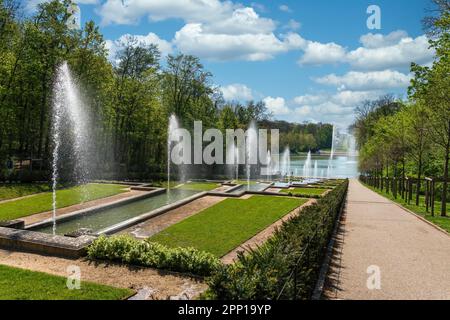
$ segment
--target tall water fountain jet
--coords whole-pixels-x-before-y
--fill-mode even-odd
[[[73,162],[73,171],[70,179],[79,184],[88,183],[89,167],[88,158],[90,141],[89,118],[86,108],[82,101],[80,93],[70,71],[67,62],[63,62],[56,70],[56,77],[53,89],[52,128],[51,131],[53,144],[52,161],[52,208],[53,234],[56,234],[57,186],[60,175],[59,166],[62,159],[66,163]],[[83,202],[86,198],[85,190],[82,187]]]
[[[282,156],[281,168],[281,172],[282,176],[287,176],[288,180],[288,183],[290,183],[290,150],[288,146],[286,146]]]
[[[332,144],[329,161],[328,162],[327,172],[327,176],[329,179],[332,175],[332,163],[334,155],[335,149],[335,125],[333,125],[332,136]]]
[[[227,162],[227,166],[226,171],[227,169],[227,174],[230,180],[233,180],[234,175],[235,177],[237,163],[236,158],[236,153],[237,153],[235,144],[234,142],[228,147],[227,148],[227,158],[226,156]]]
[[[167,146],[167,190],[170,190],[170,186],[171,166],[171,145],[172,141],[176,139],[175,133],[178,128],[179,128],[179,124],[177,118],[174,114],[172,114],[169,119],[168,127]]]
[[[268,150],[267,153],[267,169],[266,173],[267,177],[267,181],[269,181],[271,180],[272,172],[272,159],[270,150]]]
[[[246,163],[247,183],[248,189],[250,185],[251,173],[251,162],[254,161],[256,163],[258,155],[258,144],[257,129],[255,121],[252,121],[249,127],[247,132],[246,143],[246,158],[247,156]]]
[[[303,176],[304,178],[308,178],[311,177],[311,168],[312,164],[311,155],[311,151],[309,151],[307,155],[307,157],[305,163],[303,167]]]
[[[314,162],[314,167],[313,178],[318,178],[318,162],[316,159]]]
[[[356,142],[355,137],[351,134],[349,134],[348,139],[348,147],[347,154],[349,158],[355,157],[357,155],[356,150]]]

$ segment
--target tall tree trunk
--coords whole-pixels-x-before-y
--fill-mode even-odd
[[[418,178],[417,187],[416,202],[416,206],[419,206],[420,200],[420,192],[421,184],[422,166],[422,154],[419,155],[418,168]]]

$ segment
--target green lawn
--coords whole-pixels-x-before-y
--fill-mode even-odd
[[[319,188],[309,188],[297,187],[293,189],[282,189],[281,192],[283,193],[287,193],[287,194],[291,193],[298,196],[300,195],[303,196],[315,195],[316,196],[322,195],[323,193],[327,191],[327,189]]]
[[[0,185],[0,201],[5,200],[21,197],[37,193],[46,192],[52,189],[49,184],[31,183],[27,184],[23,184],[17,183],[19,184],[4,184]]]
[[[435,200],[435,217],[431,216],[431,207],[428,213],[426,211],[425,201],[425,197],[421,195],[420,199],[419,206],[415,206],[415,195],[413,195],[414,199],[411,200],[411,204],[406,204],[404,200],[399,196],[395,199],[392,194],[388,194],[385,192],[370,186],[366,185],[367,187],[381,195],[397,203],[419,215],[431,222],[442,228],[448,232],[450,232],[450,202],[447,206],[447,213],[448,217],[441,217],[440,212],[441,208],[440,201]]]
[[[60,190],[57,191],[57,207],[60,208],[69,206],[83,202],[102,198],[118,194],[126,191],[124,186],[115,184],[92,184],[94,183],[83,186],[79,186]],[[42,212],[49,211],[52,209],[52,192],[47,192],[26,198],[0,204],[0,221],[5,220],[10,220],[19,218]]]
[[[185,184],[184,184],[179,187],[176,188],[179,189],[188,190],[205,191],[209,191],[217,188],[220,187],[220,184],[211,182],[189,182]]]
[[[118,288],[96,284],[88,282],[81,282],[80,289],[71,290],[67,288],[65,277],[55,276],[44,273],[31,271],[0,265],[0,300],[116,300],[126,298],[133,294],[133,290]]]
[[[150,238],[151,241],[158,242],[173,247],[192,247],[212,253],[218,257],[221,257],[244,242],[307,201],[308,200],[283,197],[269,196],[253,196],[248,199],[227,199],[192,216],[176,224],[171,226]]]

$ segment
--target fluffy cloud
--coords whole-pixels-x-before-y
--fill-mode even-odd
[[[363,46],[351,51],[335,43],[321,43],[308,41],[304,51],[304,55],[297,61],[301,65],[312,65],[342,63],[348,63],[351,67],[361,70],[382,70],[390,68],[408,68],[412,61],[421,64],[425,64],[432,60],[434,54],[433,50],[429,49],[428,39],[425,35],[414,38],[409,37],[405,31],[398,30],[386,35],[371,33],[361,36],[360,41]]]
[[[280,11],[291,13],[292,11],[287,5],[283,4],[284,5],[280,5],[279,8]]]
[[[180,30],[176,32],[173,42],[179,50],[187,53],[196,55],[202,58],[213,60],[238,60],[258,61],[272,59],[275,55],[301,46],[303,39],[299,36],[295,34],[287,34],[281,39],[276,37],[273,33],[265,34],[252,34],[248,33],[235,35],[212,33],[208,33],[204,28],[202,24],[187,24]]]
[[[331,63],[335,63],[341,61],[345,61],[346,57],[346,49],[334,43],[330,43],[324,44],[317,42],[308,41],[306,46],[304,49],[304,55],[300,58],[299,63],[302,65],[318,65]]]
[[[125,34],[116,40],[106,40],[106,47],[109,52],[109,60],[114,61],[116,57],[116,54],[120,51],[131,37],[135,39],[137,45],[148,45],[153,44],[157,45],[162,55],[164,56],[172,52],[173,48],[171,43],[158,37],[155,33],[150,33],[146,35],[135,35]]]
[[[286,104],[285,98],[279,97],[274,98],[269,96],[269,97],[264,98],[263,101],[270,112],[272,112],[275,116],[280,115],[285,115],[290,113],[290,111]]]
[[[286,29],[295,30],[293,31],[300,29],[301,25],[301,23],[293,19],[290,19],[286,25],[283,27]]]
[[[332,123],[339,125],[344,128],[351,124],[354,119],[354,113],[353,111],[356,106],[366,100],[370,100],[379,97],[382,93],[382,91],[354,91],[347,90],[334,93],[324,93],[312,95],[308,94],[296,97],[293,101],[297,106],[290,117],[299,121],[309,121],[316,122],[320,121]]]
[[[388,70],[383,71],[365,72],[358,72],[352,71],[340,76],[332,74],[319,78],[315,79],[316,82],[322,84],[335,86],[340,90],[376,90],[383,89],[406,88],[409,84],[411,76],[396,71]]]
[[[253,98],[253,94],[251,89],[245,85],[243,84],[229,84],[231,85],[224,86],[220,89],[222,92],[223,96],[225,100],[234,101],[241,101],[252,100]]]

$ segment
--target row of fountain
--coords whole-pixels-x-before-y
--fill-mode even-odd
[[[90,164],[89,157],[92,133],[87,110],[81,99],[81,95],[66,62],[58,67],[54,86],[52,120],[53,158],[52,163],[53,215],[53,228],[54,234],[56,229],[56,215],[57,201],[56,192],[61,173],[60,168],[65,167],[68,162],[74,163],[72,179],[78,184],[83,184],[88,181]],[[290,183],[294,175],[291,165],[291,157],[289,147],[285,147],[280,163],[275,163],[274,159],[278,159],[280,155],[273,155],[267,150],[267,163],[265,170],[266,179],[271,181],[274,177],[285,179]],[[258,144],[257,125],[253,121],[249,126],[246,141],[246,168],[245,166],[247,184],[249,185],[252,178],[252,167],[249,160],[254,156],[255,148]],[[173,135],[180,126],[176,115],[171,115],[168,125],[167,158],[167,188],[170,189],[171,177],[173,176],[170,153],[171,149],[171,143],[174,139]],[[317,160],[312,163],[311,152],[308,152],[306,160],[303,166],[302,177],[313,178],[324,177],[324,171],[319,174]],[[228,166],[229,175],[231,179],[239,180],[239,153],[234,143],[227,151],[229,156],[235,160],[233,165]],[[334,154],[335,129],[333,126],[333,143],[327,170],[326,177],[332,177],[333,173],[332,161]],[[177,170],[177,180],[184,181],[186,176],[185,168],[180,166]],[[294,176],[299,177],[297,168]]]

